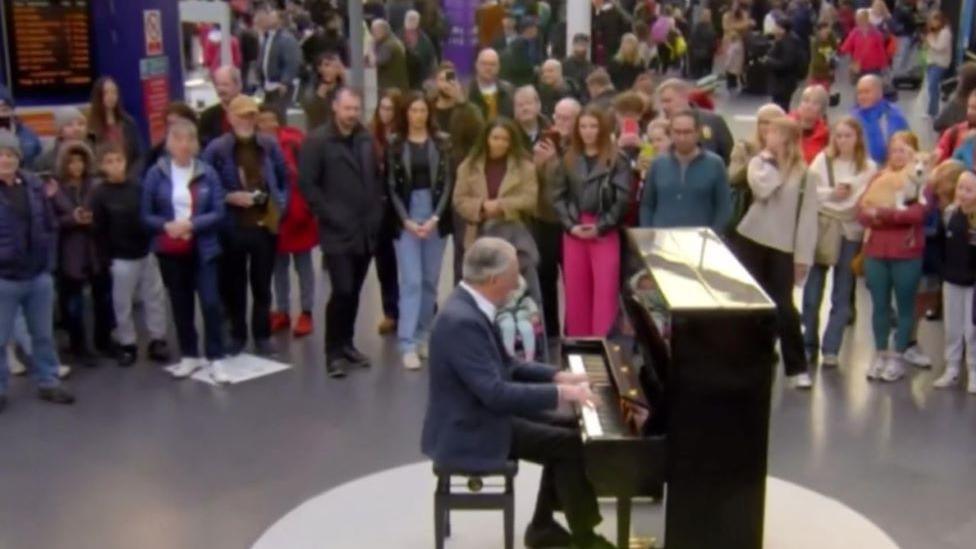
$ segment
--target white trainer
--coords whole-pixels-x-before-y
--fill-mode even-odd
[[[958,365],[947,365],[945,370],[941,376],[933,382],[933,386],[940,389],[956,387],[960,380],[960,369]]]
[[[230,382],[230,378],[226,366],[223,361],[218,359],[210,363],[210,375],[213,381],[219,384],[226,384]]]
[[[57,371],[57,375],[59,379],[65,379],[71,374],[72,370],[70,366],[62,364],[58,366]]]
[[[420,369],[422,365],[420,358],[416,352],[411,351],[404,354],[402,358],[403,365],[405,369],[410,370],[416,370]]]
[[[905,361],[919,368],[927,369],[932,367],[932,359],[926,355],[918,345],[914,345],[906,349],[902,357]]]
[[[807,390],[811,388],[813,384],[812,379],[808,373],[805,372],[797,374],[793,376],[789,376],[787,380],[790,387],[794,389]]]
[[[175,378],[180,379],[187,378],[200,369],[203,365],[199,358],[191,357],[184,357],[171,371],[171,375]]]
[[[426,360],[429,356],[429,344],[426,340],[422,340],[417,343],[417,354],[421,359]]]
[[[839,359],[837,355],[829,354],[824,354],[821,359],[821,366],[827,368],[837,368],[839,365]]]
[[[891,355],[887,360],[884,370],[881,374],[881,380],[888,382],[894,382],[900,380],[905,374],[905,365],[906,359],[899,355]]]
[[[10,375],[17,376],[21,376],[27,374],[27,368],[25,364],[18,359],[17,354],[14,350],[12,345],[8,345],[6,351],[8,359],[8,367]]]
[[[880,353],[876,355],[867,371],[866,376],[868,380],[875,381],[880,380],[887,364],[887,357],[883,354]]]

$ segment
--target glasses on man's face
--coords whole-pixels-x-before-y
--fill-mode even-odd
[[[697,132],[693,129],[672,129],[671,132],[673,135],[682,136],[690,136],[695,134]]]

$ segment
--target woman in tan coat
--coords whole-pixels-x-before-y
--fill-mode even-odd
[[[530,156],[524,149],[514,124],[506,119],[497,119],[488,125],[471,152],[458,168],[453,200],[455,211],[465,222],[464,234],[455,236],[463,239],[465,250],[476,238],[483,223],[493,220],[508,221],[524,223],[535,216],[537,207],[538,185],[536,172]]]
[[[745,42],[755,23],[749,15],[749,9],[736,0],[722,18],[723,42],[722,40],[723,61],[727,82],[727,86],[730,91],[736,89],[743,78],[745,59]]]

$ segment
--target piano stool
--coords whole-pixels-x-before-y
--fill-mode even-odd
[[[435,464],[433,469],[437,479],[434,502],[435,549],[443,549],[445,538],[451,536],[450,515],[452,510],[502,510],[504,517],[504,549],[514,549],[514,478],[518,472],[518,461],[508,461],[503,467],[497,470],[472,472]],[[504,484],[484,484],[484,477],[504,477]],[[455,481],[455,477],[462,477],[467,480],[463,482]],[[466,491],[452,491],[452,489],[466,488]],[[489,487],[490,491],[482,492]]]

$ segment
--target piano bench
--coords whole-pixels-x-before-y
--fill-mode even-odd
[[[450,516],[451,510],[499,510],[503,512],[504,520],[504,549],[514,549],[514,478],[518,471],[518,461],[509,461],[501,468],[496,470],[471,472],[435,464],[433,469],[437,479],[434,502],[435,549],[443,549],[445,540],[451,533]],[[503,482],[485,484],[484,478],[500,478]]]

